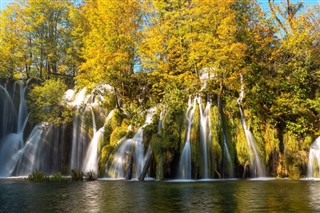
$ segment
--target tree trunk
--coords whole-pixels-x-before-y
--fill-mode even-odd
[[[116,108],[120,110],[121,112],[122,110],[119,103],[118,92],[116,88],[114,87],[113,86],[115,95],[116,103]]]
[[[146,162],[143,169],[141,174],[138,179],[140,180],[138,181],[144,181],[144,179],[151,165],[151,163],[153,159],[153,153],[150,149],[150,152],[148,152],[148,156],[147,157]]]

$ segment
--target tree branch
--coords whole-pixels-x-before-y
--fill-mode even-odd
[[[269,7],[273,16],[284,31],[286,35],[288,35],[288,31],[287,30],[281,21],[277,16],[273,6],[273,2],[272,4],[271,0],[268,0]]]

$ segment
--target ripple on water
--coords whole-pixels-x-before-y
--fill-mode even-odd
[[[320,181],[309,181],[305,180],[301,181],[281,180],[276,179],[263,181],[247,180],[249,181],[237,180],[228,181],[222,180],[216,181],[212,180],[184,181],[149,181],[145,182],[133,181],[107,181],[79,182],[33,183],[25,181],[10,180],[0,180],[0,199],[1,201],[0,212],[117,212],[210,212],[214,211],[239,212],[256,212],[260,211],[267,212],[320,212]]]

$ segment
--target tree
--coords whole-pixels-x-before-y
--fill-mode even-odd
[[[6,77],[7,78],[13,78],[15,74],[23,74],[23,69],[25,60],[24,55],[27,53],[23,47],[23,39],[21,34],[22,26],[18,23],[16,11],[20,9],[18,5],[11,5],[13,6],[8,6],[6,10],[0,11],[0,19],[1,23],[0,28],[1,33],[0,36],[0,77],[2,78]],[[24,74],[28,75],[28,73],[24,73]]]
[[[28,104],[31,111],[31,119],[38,121],[43,121],[58,125],[70,122],[72,119],[72,114],[71,109],[64,105],[62,101],[63,100],[63,96],[66,90],[67,90],[67,86],[60,80],[49,79],[40,85],[35,85],[31,90],[28,96],[29,104]]]
[[[281,28],[285,33],[287,35],[293,30],[295,30],[294,21],[295,16],[297,15],[298,11],[302,9],[303,5],[303,2],[293,3],[290,2],[290,0],[287,0],[286,3],[286,7],[284,8],[279,7],[279,6],[274,4],[274,0],[268,0],[269,7],[271,11],[271,13],[274,18],[280,26]]]
[[[27,78],[32,77],[39,77],[40,79],[49,78],[50,74],[72,75],[77,64],[77,61],[73,60],[75,54],[69,54],[73,52],[78,53],[75,50],[79,44],[75,42],[76,40],[72,33],[74,20],[70,20],[75,16],[71,16],[71,12],[76,10],[69,0],[52,1],[46,0],[18,0],[14,3],[10,5],[4,13],[6,18],[4,21],[6,27],[3,28],[6,38],[15,38],[19,48],[11,49],[10,57],[17,61],[22,62],[10,69],[15,69],[25,74]],[[8,46],[12,43],[8,42]]]
[[[319,71],[320,67],[319,60],[319,20],[319,5],[305,12],[298,13],[298,9],[302,8],[302,4],[293,5],[287,0],[286,15],[281,17],[281,23],[277,21],[281,26],[281,29],[286,32],[285,37],[280,40],[276,48],[273,52],[273,57],[277,59],[272,64],[276,80],[272,87],[278,93],[275,100],[274,104],[271,108],[272,113],[277,121],[284,127],[298,135],[304,134],[307,132],[314,134],[320,130],[312,126],[315,121],[319,123],[318,112],[314,104],[318,99],[317,94],[319,90]]]
[[[143,39],[140,46],[139,52],[141,55],[141,65],[144,70],[151,72],[150,76],[161,80],[154,84],[154,89],[163,91],[167,81],[173,81],[180,82],[181,87],[190,87],[194,86],[199,89],[199,78],[200,74],[204,69],[211,70],[211,75],[217,75],[218,78],[223,79],[231,77],[235,71],[238,71],[243,64],[242,62],[245,55],[246,45],[237,41],[236,37],[237,29],[235,25],[236,12],[233,8],[235,1],[200,1],[196,0],[192,1],[162,1],[155,0],[146,2],[147,6],[146,22],[143,29]]]
[[[130,89],[132,75],[134,74],[137,57],[136,53],[137,43],[139,42],[140,14],[140,1],[136,0],[115,1],[109,0],[90,0],[85,3],[83,9],[88,25],[89,33],[85,36],[83,54],[85,61],[81,66],[81,70],[78,74],[77,80],[80,85],[85,85],[91,87],[100,83],[107,83],[116,88],[118,94],[125,98],[127,85]]]

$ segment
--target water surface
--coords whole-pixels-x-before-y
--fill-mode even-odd
[[[259,180],[238,180],[199,182],[168,182],[150,181],[146,182],[128,181],[110,181],[103,180],[91,182],[68,182],[46,183],[33,183],[25,181],[7,180],[0,180],[0,212],[140,212],[251,212],[320,212],[320,181],[304,181],[274,180],[263,181]]]

